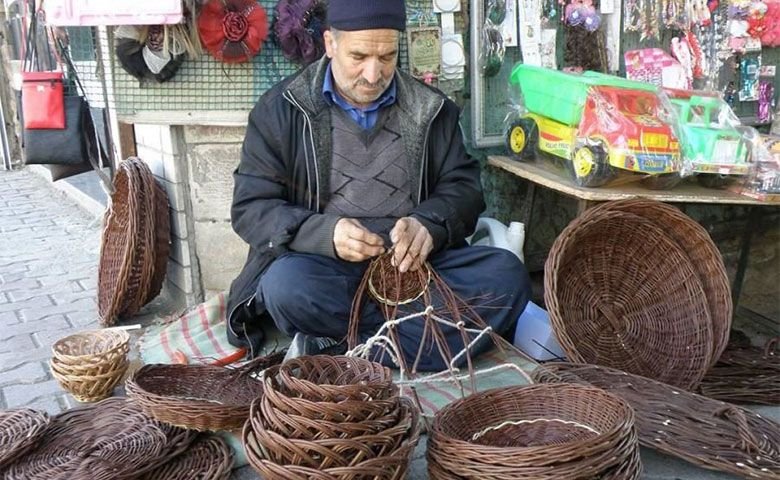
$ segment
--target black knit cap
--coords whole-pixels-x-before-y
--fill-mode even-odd
[[[329,0],[327,13],[329,26],[338,30],[347,31],[378,29],[392,29],[404,31],[406,26],[405,0]]]

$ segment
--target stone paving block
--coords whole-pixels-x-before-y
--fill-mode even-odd
[[[21,323],[21,319],[17,316],[15,311],[4,312],[0,313],[0,327],[4,328],[8,326],[16,324]]]
[[[25,278],[12,282],[4,283],[0,283],[0,291],[6,292],[10,292],[19,291],[26,292],[31,291],[37,289],[41,286],[40,282],[33,278]],[[0,271],[4,271],[2,267],[0,267]]]
[[[95,307],[95,302],[91,299],[83,299],[68,304],[47,306],[42,308],[30,308],[18,310],[20,313],[23,319],[27,322],[35,321],[56,314],[65,314],[75,312],[93,311]]]
[[[67,291],[64,292],[60,291],[56,291],[51,294],[51,296],[56,304],[61,305],[74,303],[81,300],[91,300],[95,303],[96,295],[96,291],[82,290],[77,292]],[[77,281],[74,285],[78,285]]]
[[[0,340],[7,339],[18,335],[27,334],[31,334],[39,331],[52,330],[60,330],[72,328],[70,324],[64,315],[54,315],[47,318],[37,319],[41,321],[19,323],[7,326],[0,333]]]
[[[0,374],[0,386],[19,385],[28,385],[46,381],[51,378],[48,368],[48,364],[45,368],[43,362],[37,361],[33,361],[21,365],[16,368],[7,371]]]
[[[11,353],[15,352],[19,353],[23,353],[36,347],[31,335],[26,334],[11,337],[0,341],[0,353]]]
[[[58,396],[49,396],[39,398],[27,404],[21,405],[25,408],[33,408],[33,409],[46,411],[49,415],[53,416],[61,413],[64,409]],[[13,406],[8,408],[14,408]]]
[[[38,383],[33,390],[29,385],[14,385],[3,387],[3,395],[8,408],[13,408],[22,406],[48,398],[56,398],[64,392],[56,380],[50,380]]]
[[[92,310],[88,311],[70,313],[66,315],[70,323],[74,328],[79,330],[89,328],[97,328],[99,320],[97,309],[96,305]]]
[[[40,309],[53,306],[55,305],[49,296],[45,294],[41,294],[23,301],[15,301],[0,305],[0,314],[6,312]],[[13,294],[12,299],[13,301]]]
[[[38,348],[28,351],[22,356],[17,353],[0,353],[0,378],[7,372],[19,367],[25,363],[33,361],[48,362],[51,357],[51,348]]]

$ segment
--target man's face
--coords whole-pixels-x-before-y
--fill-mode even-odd
[[[377,29],[357,31],[340,31],[335,34],[329,30],[324,32],[326,52],[331,61],[331,67],[337,90],[351,105],[363,107],[377,100],[391,82],[395,71],[398,52],[399,31],[391,29]]]

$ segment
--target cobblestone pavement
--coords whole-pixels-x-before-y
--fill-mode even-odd
[[[57,413],[75,404],[74,400],[62,390],[51,376],[48,366],[52,343],[66,334],[97,326],[96,288],[100,237],[100,225],[73,202],[52,188],[41,178],[27,171],[0,172],[0,408],[29,406]]]

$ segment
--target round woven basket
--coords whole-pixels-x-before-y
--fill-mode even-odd
[[[233,465],[233,452],[231,448],[222,438],[212,435],[200,435],[189,447],[186,451],[160,467],[144,475],[141,480],[229,480]]]
[[[50,365],[52,374],[62,387],[80,402],[93,402],[109,397],[128,369],[129,334],[125,331],[109,329],[82,332],[62,338],[53,344]]]
[[[167,195],[157,184],[148,166],[140,159],[132,157],[120,163],[114,178],[115,191],[111,198],[110,208],[106,211],[101,245],[100,264],[98,275],[98,306],[101,324],[112,325],[118,317],[133,315],[158,294],[162,286],[168,259],[170,232]]]
[[[0,411],[0,471],[2,471],[19,458],[36,446],[49,426],[51,420],[46,412],[30,409],[14,409],[16,410]]]
[[[679,245],[687,255],[693,268],[697,273],[702,285],[709,309],[712,324],[714,344],[711,364],[715,363],[728,344],[732,322],[733,308],[729,280],[721,254],[708,233],[701,225],[672,206],[658,201],[637,198],[604,203],[594,208],[595,213],[602,209],[632,213],[649,219]]]
[[[713,338],[709,310],[701,283],[686,253],[650,220],[631,213],[609,210],[588,211],[570,224],[555,241],[545,265],[545,299],[556,336],[569,359],[575,362],[601,364],[647,376],[691,390],[700,382],[712,360]]]
[[[566,384],[577,383],[590,385],[607,390],[628,402],[636,413],[636,423],[642,445],[683,459],[704,468],[732,473],[743,478],[770,479],[780,479],[780,424],[730,404],[691,393],[656,381],[617,370],[599,366],[556,362],[546,364],[536,369],[532,375],[535,381]]]
[[[198,431],[209,431],[232,430],[240,428],[247,419],[252,401],[263,394],[263,383],[256,378],[257,374],[284,358],[278,354],[265,357],[261,357],[240,368],[236,369],[205,365],[178,365],[156,364],[146,365],[132,374],[126,382],[126,390],[129,397],[139,404],[146,413],[162,422]]]
[[[5,472],[4,480],[97,479],[123,480],[136,478],[166,463],[186,450],[195,437],[196,433],[162,424],[145,415],[138,407],[122,398],[110,398],[97,403],[65,412],[53,418],[50,426],[37,448],[13,463]]]
[[[623,400],[599,389],[574,385],[533,385],[492,389],[478,393],[452,403],[438,412],[429,433],[428,458],[433,467],[429,472],[430,478],[474,478],[504,480],[523,478],[545,479],[576,478],[606,478],[639,479],[641,466],[637,459],[638,446],[632,410]]]

